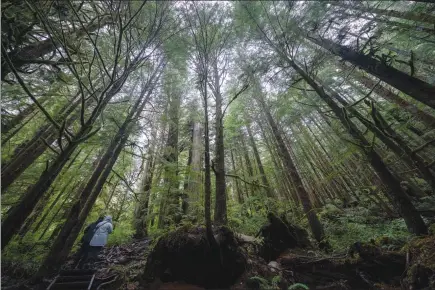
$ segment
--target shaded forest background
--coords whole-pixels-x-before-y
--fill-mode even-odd
[[[108,244],[120,244],[148,236],[157,237],[180,226],[196,224],[225,225],[240,233],[254,236],[265,222],[269,211],[283,215],[294,224],[309,229],[312,237],[320,246],[328,244],[334,252],[356,242],[384,236],[407,240],[413,234],[426,235],[435,214],[435,5],[424,1],[363,1],[359,2],[273,1],[249,2],[73,1],[2,1],[2,58],[1,159],[2,263],[19,263],[33,272],[59,267],[78,244],[84,226],[103,214],[111,214],[116,226]]]

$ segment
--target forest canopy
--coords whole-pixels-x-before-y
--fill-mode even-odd
[[[78,247],[84,227],[102,215],[112,215],[115,231],[109,238],[109,245],[118,245],[149,237],[156,238],[182,227],[204,226],[209,243],[214,244],[213,228],[225,226],[238,233],[254,237],[272,214],[308,231],[311,242],[319,248],[331,252],[339,252],[357,241],[366,242],[381,236],[405,240],[432,233],[435,211],[435,5],[427,1],[44,1],[2,1],[1,96],[1,235],[2,263],[28,264],[26,272],[44,274],[59,268]]]

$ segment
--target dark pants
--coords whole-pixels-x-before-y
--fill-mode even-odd
[[[79,254],[78,256],[79,262],[77,266],[78,268],[82,268],[85,263],[91,263],[96,261],[98,257],[98,253],[99,254],[103,247],[101,246],[96,246],[82,245],[81,249],[79,250]]]

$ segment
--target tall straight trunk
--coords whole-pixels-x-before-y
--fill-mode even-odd
[[[249,123],[246,126],[250,142],[250,144],[253,150],[254,156],[256,160],[259,171],[263,185],[264,185],[268,188],[265,189],[266,194],[269,198],[273,198],[274,197],[274,193],[268,181],[263,165],[261,161],[260,155],[257,148],[253,134]]]
[[[202,92],[204,104],[204,164],[205,168],[204,181],[204,212],[206,228],[206,232],[208,241],[211,246],[216,244],[217,242],[213,235],[211,217],[211,175],[210,152],[210,145],[209,128],[208,105],[207,81],[208,82],[207,68],[206,67],[204,79],[202,85]]]
[[[299,202],[298,198],[294,192],[292,187],[288,179],[288,175],[283,173],[285,172],[285,171],[282,166],[281,162],[278,161],[276,157],[279,154],[275,154],[275,151],[272,144],[271,145],[268,137],[269,136],[267,136],[262,124],[259,120],[255,120],[260,130],[263,139],[269,152],[270,157],[275,167],[275,171],[277,172],[277,176],[282,180],[282,184],[284,189],[284,196],[286,196],[289,201],[293,201],[294,204],[299,204]]]
[[[155,134],[156,132],[155,129],[153,133],[154,137],[149,151],[148,158],[144,171],[138,203],[136,207],[134,215],[135,221],[135,238],[143,238],[147,236],[148,232],[147,223],[148,225],[148,219],[149,203],[152,186],[153,176],[154,178],[155,162],[154,163],[155,157],[156,141]]]
[[[243,199],[239,183],[239,180],[236,178],[234,178],[233,181],[235,185],[237,196],[237,200],[239,204],[241,204],[243,203]],[[232,149],[230,150],[231,158],[231,162],[232,166],[233,174],[236,174],[236,168],[234,156],[234,150]]]
[[[164,161],[164,180],[166,193],[164,193],[161,199],[158,226],[162,228],[169,223],[170,219],[176,221],[176,216],[180,214],[178,203],[179,194],[178,183],[178,159],[179,119],[180,97],[179,92],[171,91],[168,114],[169,122],[169,129],[163,157]]]
[[[255,179],[255,176],[252,163],[251,164],[251,159],[249,155],[249,151],[246,145],[245,141],[245,137],[242,131],[240,133],[240,137],[239,139],[242,146],[241,147],[243,153],[243,157],[245,161],[248,177],[248,179],[253,180]],[[251,184],[250,187],[252,192],[251,193],[252,196],[255,196],[257,191],[257,187],[253,184]]]
[[[220,90],[220,79],[216,60],[213,66],[214,94],[216,101],[215,128],[216,132],[215,144],[215,160],[214,169],[216,194],[214,218],[215,224],[220,225],[227,223],[227,202],[226,189],[225,166],[224,138],[223,127],[222,102],[222,96]]]
[[[408,20],[421,22],[425,22],[435,24],[435,16],[429,14],[421,13],[417,13],[410,11],[405,12],[392,10],[369,7],[364,6],[358,3],[356,4],[350,5],[340,1],[330,1],[329,4],[351,10],[356,10],[367,13],[374,13],[380,16],[385,16],[398,18]]]
[[[189,167],[187,186],[186,191],[188,199],[188,208],[186,209],[187,213],[191,207],[196,213],[199,205],[201,186],[201,170],[202,162],[201,164],[202,146],[202,128],[200,122],[194,120],[193,125],[192,135],[191,156],[191,161]]]
[[[94,123],[109,102],[120,90],[131,71],[132,63],[131,66],[124,71],[120,78],[113,82],[99,104],[93,111],[90,117],[80,129],[79,131],[46,170],[42,173],[37,182],[33,185],[29,186],[20,201],[18,205],[16,205],[2,222],[1,231],[1,248],[3,249],[10,241],[13,236],[23,224],[25,220],[30,214],[37,203],[59,174],[78,146],[89,137]]]
[[[132,126],[142,111],[149,99],[155,85],[154,80],[157,71],[160,67],[159,65],[152,77],[142,89],[142,92],[133,106],[130,110],[124,122],[119,129],[116,135],[108,147],[105,153],[99,162],[78,199],[71,208],[66,221],[54,242],[47,256],[36,275],[37,277],[41,277],[46,274],[59,267],[66,259],[74,243],[77,238],[84,223],[108,177],[118,157],[125,145],[129,137]]]
[[[185,215],[188,213],[189,205],[188,189],[189,181],[190,169],[192,161],[192,147],[190,147],[188,153],[188,160],[186,166],[184,179],[183,186],[183,192],[181,196],[182,198],[182,205],[181,207],[183,215]]]
[[[316,44],[328,50],[332,53],[353,64],[359,67],[399,90],[407,94],[417,100],[435,109],[435,86],[407,74],[393,67],[389,66],[378,60],[369,56],[356,51],[348,47],[335,43],[331,40],[320,37],[312,37],[305,32],[301,32],[304,37]]]
[[[262,96],[258,96],[256,99],[264,113],[271,128],[277,143],[278,147],[278,152],[286,168],[289,178],[295,186],[297,190],[297,194],[308,220],[311,231],[315,239],[320,243],[324,238],[324,234],[323,227],[315,212],[315,211],[309,198],[309,193],[305,189],[302,180],[288,151],[285,143],[272,116],[269,108],[266,104]]]
[[[286,56],[282,55],[288,63],[316,92],[323,101],[328,105],[344,126],[352,137],[359,141],[363,152],[369,160],[372,166],[380,177],[382,181],[388,188],[387,192],[394,203],[395,207],[399,213],[404,219],[408,229],[412,233],[419,235],[427,233],[427,228],[420,215],[400,185],[400,181],[389,169],[383,161],[381,157],[374,149],[358,129],[356,125],[349,119],[344,108],[340,108],[324,90],[304,71],[292,60]]]
[[[374,88],[373,90],[376,94],[385,99],[396,104],[411,114],[415,116],[422,121],[431,128],[434,129],[435,127],[435,117],[428,113],[420,109],[416,106],[381,85],[376,85],[376,82],[370,78],[365,76],[361,73],[358,72],[354,74],[356,79],[368,89]],[[345,70],[351,69],[350,67],[340,62],[340,67]]]

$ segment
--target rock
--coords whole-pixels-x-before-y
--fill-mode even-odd
[[[268,267],[269,267],[271,271],[275,273],[276,272],[280,272],[282,270],[281,267],[278,262],[274,261],[272,261],[268,263]]]
[[[157,279],[167,282],[181,281],[207,288],[224,288],[234,284],[237,279],[242,275],[245,269],[247,261],[232,231],[225,227],[222,227],[214,229],[214,234],[218,243],[218,248],[213,248],[209,245],[204,228],[180,228],[161,237],[149,255],[143,275],[143,278],[148,284]]]
[[[260,256],[264,258],[267,262],[276,259],[281,253],[290,248],[305,248],[310,246],[310,243],[308,239],[308,233],[303,229],[297,226],[291,224],[284,218],[278,218],[274,213],[269,213],[268,218],[269,222],[261,228],[259,233],[263,238],[263,244],[260,250]]]

